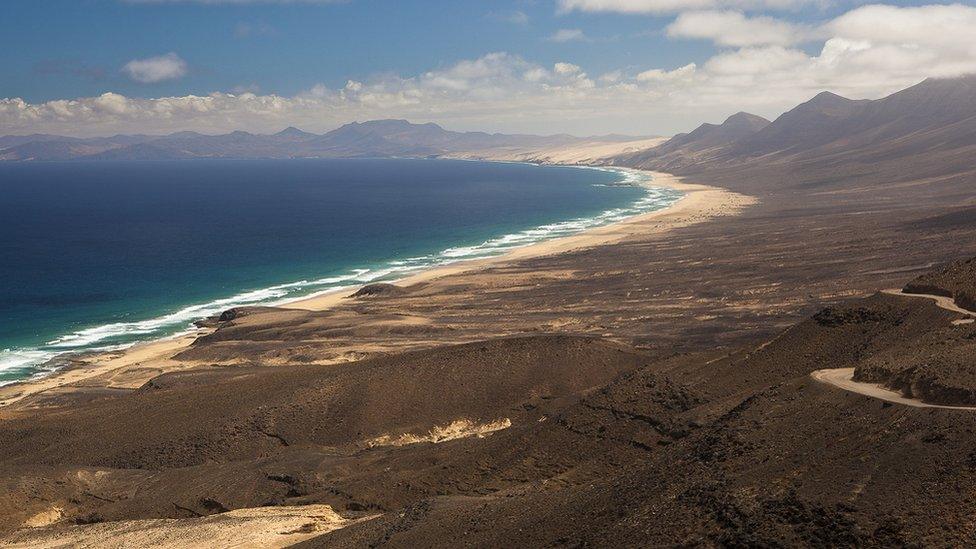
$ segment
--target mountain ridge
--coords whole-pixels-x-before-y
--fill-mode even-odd
[[[198,158],[344,158],[367,157],[432,157],[468,152],[521,147],[542,149],[581,143],[596,139],[610,142],[634,139],[615,135],[599,138],[570,136],[565,134],[540,135],[450,131],[434,123],[416,124],[403,119],[382,119],[349,123],[322,134],[310,133],[291,126],[273,134],[256,134],[240,130],[215,135],[184,131],[163,135],[118,135],[110,137],[81,138],[43,134],[0,137],[0,161],[89,160],[136,160]]]
[[[876,100],[853,100],[828,91],[822,92],[781,115],[764,127],[737,137],[704,152],[698,141],[690,142],[686,134],[677,136],[656,147],[617,156],[607,161],[611,164],[672,172],[681,175],[739,171],[751,173],[756,171],[808,169],[823,171],[825,179],[836,178],[841,165],[853,175],[866,175],[869,166],[881,160],[893,160],[883,166],[895,178],[930,177],[953,170],[963,171],[976,169],[972,160],[976,151],[976,75],[946,79],[929,79]]]

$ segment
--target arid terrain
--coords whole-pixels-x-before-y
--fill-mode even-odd
[[[98,359],[80,364],[40,392],[6,387],[0,400],[0,543],[16,546],[73,546],[115,539],[124,544],[204,545],[215,533],[268,546],[338,547],[387,546],[963,546],[976,542],[976,454],[973,447],[976,395],[976,324],[969,322],[976,250],[976,93],[972,79],[927,82],[874,103],[820,95],[770,123],[747,114],[645,150],[608,156],[604,146],[587,161],[675,173],[711,198],[633,224],[607,237],[348,294],[301,307],[236,310],[211,323],[201,337],[145,354],[102,376]],[[857,390],[863,384],[914,402],[962,407],[958,409],[915,406]],[[831,369],[851,371],[845,387],[813,374]]]

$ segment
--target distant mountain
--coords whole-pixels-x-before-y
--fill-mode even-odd
[[[29,135],[12,135],[0,137],[0,150],[2,150],[33,142],[62,141],[70,140],[73,139],[55,135],[43,134],[31,134]]]
[[[78,151],[75,141],[67,140],[40,140],[34,141],[22,142],[0,151],[0,160],[13,161],[46,160],[65,160],[84,155],[84,153]]]
[[[676,135],[661,145],[645,151],[640,151],[621,157],[622,162],[637,164],[652,162],[662,169],[675,164],[683,164],[691,162],[700,162],[724,152],[724,148],[738,141],[754,135],[770,125],[769,121],[759,116],[743,112],[739,112],[727,119],[720,125],[705,123],[691,132]]]
[[[289,127],[273,135],[276,137],[296,141],[301,141],[313,138],[315,134],[303,131],[294,127]]]
[[[64,138],[25,142],[2,150],[0,150],[0,161],[42,161],[67,160],[84,157],[119,147],[121,145],[104,142],[92,141],[81,139]]]
[[[303,143],[301,150],[307,156],[348,157],[429,156],[447,152],[434,144],[443,140],[443,136],[453,132],[447,132],[435,124],[412,124],[404,120],[379,120],[361,123],[353,122]]]
[[[0,160],[17,161],[67,160],[76,159],[99,160],[141,160],[195,158],[281,158],[424,157],[476,153],[491,156],[490,151],[518,148],[547,148],[585,142],[595,138],[579,138],[567,135],[546,136],[491,134],[480,132],[452,132],[432,123],[414,124],[404,120],[376,120],[350,123],[322,135],[307,132],[291,127],[271,135],[252,134],[241,130],[221,135],[208,135],[185,131],[163,136],[119,136],[82,139],[49,135],[9,136],[0,138]],[[608,142],[627,140],[620,135],[605,138]]]
[[[835,174],[856,173],[883,169],[897,177],[933,177],[959,170],[976,168],[976,75],[950,79],[928,79],[916,85],[878,100],[851,100],[829,92],[823,92],[782,115],[771,123],[737,121],[738,131],[718,132],[733,119],[720,126],[704,125],[690,134],[680,135],[657,147],[616,157],[610,163],[688,174],[742,168],[821,169]]]
[[[378,120],[361,123],[352,123],[327,133],[314,141],[314,145],[330,151],[367,151],[366,155],[383,156],[391,155],[408,156],[434,156],[459,152],[478,151],[511,147],[536,146],[540,148],[586,141],[586,139],[565,135],[539,136],[532,135],[490,134],[483,132],[456,132],[446,130],[434,123],[413,124],[405,120]]]
[[[77,156],[67,159],[102,160],[175,160],[198,157],[200,155],[190,154],[185,151],[163,144],[158,145],[152,142],[138,143],[124,147],[107,149],[94,154]]]
[[[822,92],[810,100],[785,113],[760,131],[739,140],[729,149],[736,154],[759,155],[785,151],[800,151],[827,143],[851,132],[851,120],[869,101],[854,101],[829,92]]]
[[[769,125],[771,122],[759,116],[743,112],[740,112],[728,118],[721,126],[707,123],[703,124],[693,131],[687,134],[679,134],[666,143],[661,145],[661,149],[665,151],[678,150],[703,150],[726,145],[735,141],[752,135]]]

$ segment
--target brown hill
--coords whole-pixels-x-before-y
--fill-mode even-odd
[[[743,112],[739,112],[725,120],[722,124],[718,125],[704,123],[689,134],[680,134],[658,147],[660,152],[671,152],[680,150],[697,151],[726,145],[754,134],[771,123],[767,120],[758,116]]]
[[[5,533],[55,507],[60,515],[52,526],[16,534],[23,540],[54,538],[69,544],[93,539],[101,524],[130,531],[141,523],[105,522],[171,517],[170,529],[233,509],[327,503],[348,519],[372,518],[317,537],[309,529],[307,547],[492,545],[547,546],[705,545],[710,546],[880,546],[965,544],[971,537],[971,508],[965,496],[976,489],[971,443],[976,414],[893,405],[816,382],[808,374],[823,367],[851,368],[879,360],[899,346],[919,352],[976,337],[976,326],[953,326],[955,314],[936,307],[930,300],[882,294],[824,310],[757,348],[656,359],[598,339],[554,336],[499,339],[335,366],[231,367],[164,375],[135,391],[101,395],[86,402],[47,400],[43,406],[7,412],[0,426],[0,515]]]
[[[936,271],[921,275],[907,284],[903,290],[907,293],[930,294],[951,297],[958,306],[971,311],[976,311],[976,258],[953,262]]]
[[[732,170],[738,179],[773,174],[783,177],[801,170],[810,170],[814,178],[877,176],[902,180],[912,178],[939,177],[976,169],[976,75],[950,79],[928,79],[916,85],[878,100],[850,100],[829,92],[824,92],[787,112],[757,131],[729,142],[707,154],[673,154],[668,143],[654,149],[614,159],[612,163],[685,174],[711,174],[719,170]],[[693,153],[680,136],[675,138],[678,152]]]
[[[659,170],[668,170],[670,166],[705,161],[723,153],[728,146],[765,128],[771,122],[761,117],[740,111],[719,125],[705,123],[688,134],[679,134],[658,146],[648,150],[631,153],[617,157],[616,162],[625,165],[643,166],[648,163],[653,163]]]

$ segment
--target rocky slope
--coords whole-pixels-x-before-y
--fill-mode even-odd
[[[951,297],[957,305],[967,310],[976,311],[976,258],[956,261],[936,271],[921,275],[907,284],[903,290],[907,293],[930,294]]]
[[[944,178],[948,175],[971,170],[976,144],[976,75],[950,79],[928,79],[914,86],[877,100],[851,100],[829,92],[823,92],[753,132],[747,132],[704,155],[688,154],[674,155],[673,147],[693,154],[679,137],[656,148],[617,157],[611,163],[710,177],[721,171],[738,179],[774,176],[786,179],[793,174],[807,172],[829,183],[860,178],[889,182],[923,178]]]
[[[653,164],[656,170],[669,171],[677,167],[699,162],[706,162],[724,154],[729,146],[760,131],[771,123],[767,119],[744,112],[740,112],[730,117],[719,125],[705,123],[689,133],[676,135],[669,140],[655,147],[645,150],[637,151],[616,156],[611,162],[617,164],[642,167]]]
[[[292,512],[296,505],[328,505],[344,528],[304,536],[306,547],[552,545],[856,546],[959,545],[971,541],[976,470],[971,445],[976,413],[900,407],[818,383],[808,374],[823,367],[862,367],[909,350],[918,355],[971,346],[976,327],[952,325],[956,315],[927,300],[882,294],[827,308],[757,347],[666,356],[648,354],[600,339],[558,336],[501,339],[409,353],[336,366],[225,367],[162,375],[137,390],[35,400],[4,411],[0,429],[0,528],[20,540],[32,539],[22,525],[43,516],[56,517],[36,535],[77,542],[107,522],[170,518],[167,528],[196,527],[198,517],[258,507]]]

